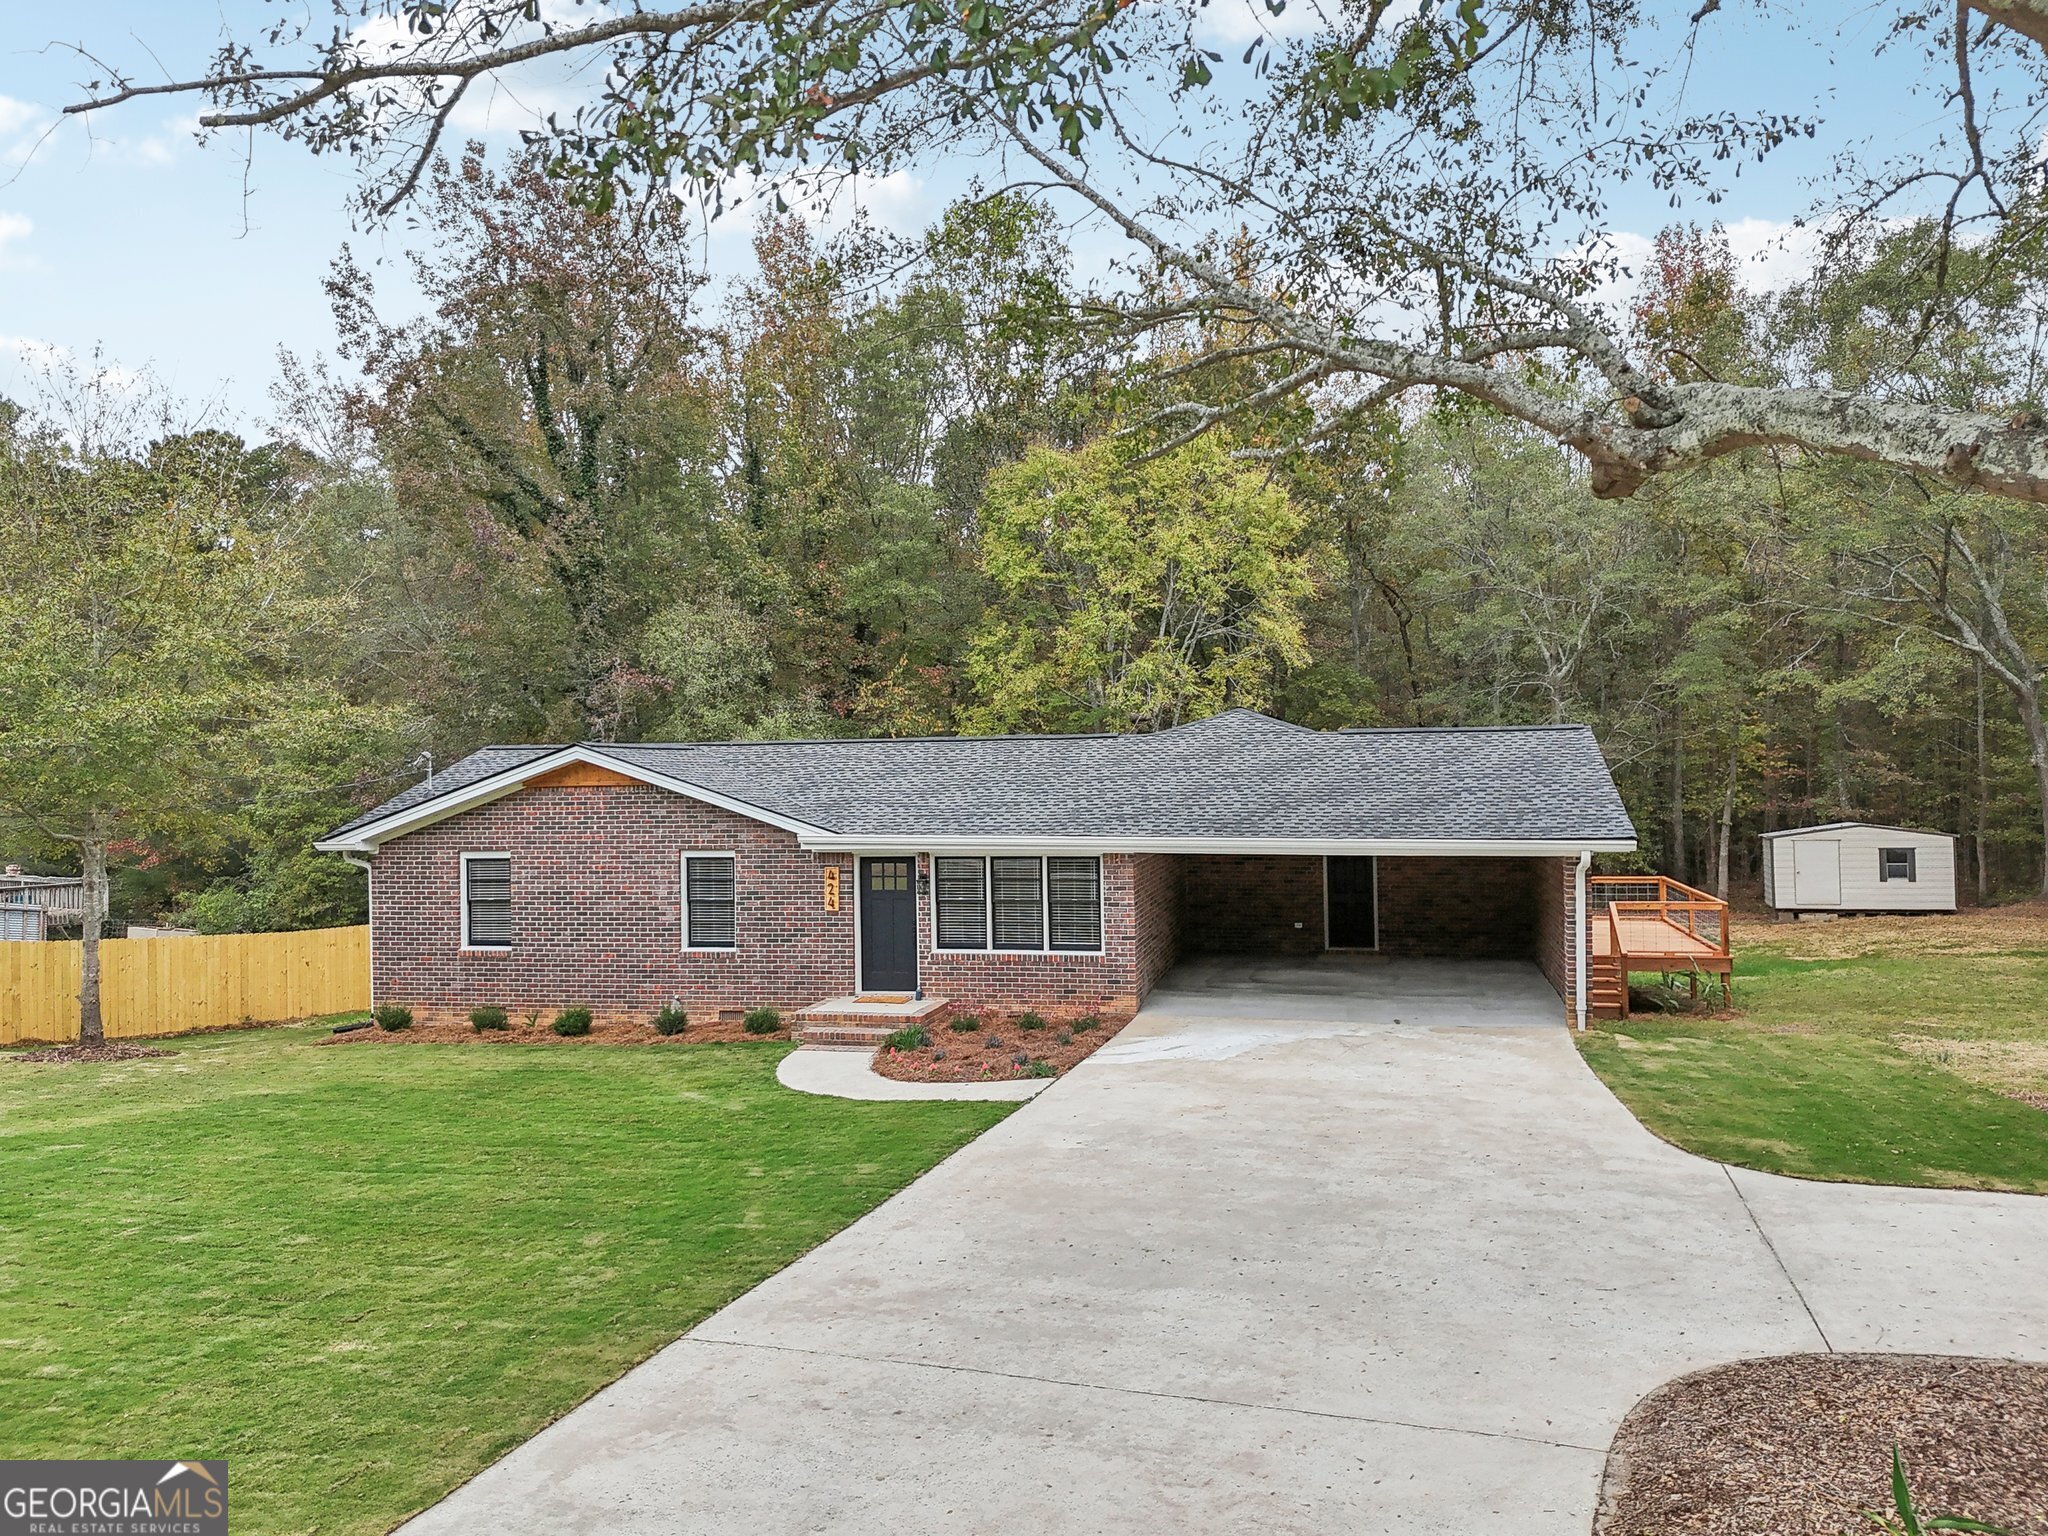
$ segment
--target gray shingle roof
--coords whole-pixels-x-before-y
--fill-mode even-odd
[[[835,834],[883,838],[1039,837],[1378,840],[1600,841],[1634,838],[1633,829],[1593,735],[1584,726],[1314,731],[1242,709],[1188,725],[1144,735],[861,739],[733,743],[597,745],[596,752]],[[335,838],[559,748],[492,746],[437,774],[432,792],[419,785],[332,833]]]

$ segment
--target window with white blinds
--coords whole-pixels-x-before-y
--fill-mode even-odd
[[[683,924],[686,948],[719,950],[736,948],[736,861],[732,854],[690,854],[683,856]]]
[[[938,857],[934,862],[934,880],[936,900],[936,941],[939,948],[982,950],[988,946],[987,873],[985,861],[979,858]]]
[[[1093,951],[1101,948],[1100,860],[1092,857],[1053,857],[1046,860],[1047,905],[1049,929],[1049,948],[1056,951]]]
[[[510,948],[512,941],[511,910],[511,862],[509,856],[492,854],[464,854],[461,859],[463,891],[463,948]]]
[[[986,858],[949,856],[934,859],[935,937],[938,949],[1099,952],[1102,942],[1101,865],[1096,857],[999,856]]]
[[[992,949],[1035,950],[1043,948],[1043,914],[1042,861],[1034,857],[999,857],[990,859],[991,915]]]

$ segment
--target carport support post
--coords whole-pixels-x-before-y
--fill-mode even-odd
[[[1573,976],[1575,1021],[1577,1030],[1582,1032],[1587,1028],[1588,1005],[1588,954],[1587,877],[1591,856],[1591,851],[1582,851],[1578,857],[1575,872],[1573,908]]]

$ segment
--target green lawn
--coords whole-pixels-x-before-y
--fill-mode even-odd
[[[784,1044],[636,1048],[316,1044],[325,1030],[304,1027],[177,1038],[174,1057],[114,1065],[30,1066],[0,1057],[0,1457],[228,1457],[237,1532],[379,1532],[436,1498],[655,1349],[857,1217],[1001,1118],[1011,1106],[973,1103],[868,1104],[792,1094],[774,1080]]]
[[[1737,1019],[1660,1015],[1599,1024],[1579,1039],[1586,1059],[1614,1092],[1658,1135],[1701,1155],[1750,1167],[1823,1179],[2048,1193],[2048,1112],[2011,1095],[2040,1088],[2048,1064],[2048,956],[2031,932],[1966,916],[1859,927],[1858,922],[1766,928],[1737,943]]]

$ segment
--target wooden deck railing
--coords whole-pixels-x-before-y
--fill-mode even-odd
[[[1588,923],[1606,921],[1613,936],[1616,954],[1677,952],[1702,954],[1725,959],[1729,954],[1729,906],[1724,900],[1662,875],[1588,876]],[[1647,921],[1667,925],[1693,941],[1662,951],[1638,938],[1624,944],[1622,936],[1656,932],[1636,926]]]

